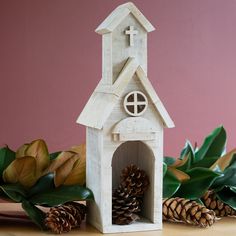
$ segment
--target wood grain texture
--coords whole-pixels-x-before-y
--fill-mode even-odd
[[[91,224],[104,233],[113,232],[125,232],[140,231],[141,229],[150,230],[161,229],[161,218],[162,180],[162,168],[163,146],[163,124],[160,117],[157,113],[149,95],[146,92],[137,75],[135,73],[127,85],[115,104],[112,111],[106,120],[102,130],[87,127],[87,185],[94,193],[95,199],[95,203],[91,203],[89,210],[88,220]],[[143,215],[142,221],[123,228],[111,223],[112,190],[119,180],[118,172],[125,166],[132,163],[139,165],[146,170],[150,177],[150,187],[145,197]],[[123,106],[123,96],[134,90],[138,90],[147,95],[148,103],[148,107],[142,117],[129,117]],[[113,133],[117,124],[120,132],[130,132],[129,128],[125,125],[119,128],[119,122],[127,120],[131,120],[131,136],[125,140],[113,140]],[[138,143],[130,141],[134,139],[136,132],[140,134],[141,131],[147,134],[155,134],[153,138],[149,140],[140,135]],[[126,147],[121,151],[115,152],[123,145]],[[123,160],[123,156],[129,157]],[[137,122],[132,122],[133,118]],[[133,124],[137,124],[136,128]],[[112,172],[116,173],[114,176]]]
[[[147,77],[144,71],[135,58],[128,58],[127,62],[120,73],[116,82],[112,85],[104,85],[101,81],[98,85],[77,120],[77,123],[87,126],[100,129],[104,126],[104,124],[118,102],[123,99],[122,95],[126,95],[129,93],[125,93],[127,87],[130,87],[129,92],[136,90],[140,91],[145,94],[150,98],[149,101],[150,106],[154,105],[155,110],[153,111],[159,115],[165,127],[171,128],[174,127],[174,123],[168,113],[153,87]],[[139,86],[132,87],[132,80],[139,84]],[[93,115],[96,110],[96,116]]]
[[[147,19],[132,2],[128,2],[119,6],[114,10],[113,10],[107,18],[99,25],[95,31],[100,34],[104,34],[110,32],[112,32],[129,13],[131,13],[142,26],[147,32],[150,32],[156,29],[152,26],[152,25]]]
[[[120,6],[113,11],[95,31],[103,35],[103,61],[102,78],[76,122],[87,126],[86,139],[87,161],[86,174],[86,179],[87,187],[91,189],[94,193],[95,201],[89,204],[88,222],[99,230],[104,233],[134,232],[141,231],[157,230],[162,228],[162,185],[163,131],[164,127],[173,127],[174,124],[163,105],[147,77],[147,33],[154,29],[148,21],[136,7],[131,2]],[[150,185],[145,194],[139,220],[129,225],[116,225],[112,224],[112,195],[113,191],[119,184],[121,170],[130,164],[135,164],[145,171],[149,177]]]

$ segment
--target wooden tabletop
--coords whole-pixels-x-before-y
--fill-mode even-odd
[[[211,227],[207,229],[203,229],[184,225],[185,224],[164,223],[163,230],[161,231],[154,231],[135,233],[125,233],[122,235],[137,236],[198,236],[235,236],[236,232],[236,218],[227,217],[217,222]],[[24,236],[29,235],[33,236],[42,235],[52,235],[51,233],[45,232],[40,231],[33,223],[22,220],[23,221],[18,221],[14,220],[0,218],[0,236]],[[24,213],[21,208],[19,204],[11,203],[0,203],[0,210],[1,214],[21,215],[24,216]],[[60,235],[79,235],[81,236],[86,235],[97,236],[102,234],[94,228],[84,223],[79,229],[75,229],[68,233],[62,234]],[[119,234],[110,234],[114,236]]]

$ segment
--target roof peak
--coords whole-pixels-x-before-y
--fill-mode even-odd
[[[122,22],[125,17],[131,13],[136,19],[143,27],[147,32],[150,32],[156,29],[153,26],[141,12],[132,2],[127,2],[127,3],[120,5],[112,11],[104,21],[99,25],[95,31],[96,32],[100,34],[110,33],[111,32]]]
[[[161,101],[142,68],[135,58],[129,58],[127,61],[125,66],[119,75],[116,82],[112,85],[104,85],[100,82],[95,90],[89,100],[84,109],[78,118],[76,122],[87,126],[92,127],[98,129],[102,129],[106,121],[116,105],[133,76],[136,73],[139,80],[144,89],[150,98],[155,109],[158,113],[163,123],[164,127],[171,128],[175,126],[173,122]],[[95,110],[97,110],[96,116],[93,115]]]

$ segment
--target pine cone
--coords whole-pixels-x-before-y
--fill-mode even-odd
[[[222,217],[227,216],[236,216],[236,211],[228,205],[222,202],[221,200],[217,199],[217,198],[216,194],[212,191],[207,191],[203,197],[202,200],[205,205],[207,208],[212,210],[215,212],[216,216]]]
[[[53,233],[59,234],[63,232],[69,232],[72,228],[79,227],[82,221],[85,217],[86,211],[86,206],[82,204],[74,202],[68,202],[66,204],[50,208],[49,212],[46,214],[45,223],[46,227],[50,229]]]
[[[144,193],[147,189],[149,185],[149,180],[144,170],[140,170],[140,168],[135,165],[131,164],[124,169],[122,170],[121,179],[121,184],[123,187],[128,189],[131,190],[131,195],[135,197],[142,197]]]
[[[164,199],[162,204],[163,206],[163,220],[169,221],[172,222],[180,222],[196,226],[203,227],[203,228],[211,226],[217,219],[213,210],[209,210],[204,206],[200,204],[195,201],[177,197],[175,198]]]
[[[139,201],[134,197],[130,195],[131,191],[126,188],[124,188],[120,185],[114,192],[112,198],[112,223],[115,224],[121,225],[130,224],[136,220],[140,218],[134,213],[136,213],[140,212],[140,208]]]

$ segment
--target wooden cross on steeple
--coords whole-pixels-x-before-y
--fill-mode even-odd
[[[133,29],[135,28],[133,26],[129,26],[129,29],[124,32],[126,33],[124,34],[129,35],[129,40],[130,46],[134,46],[134,35],[138,34],[138,31]]]

